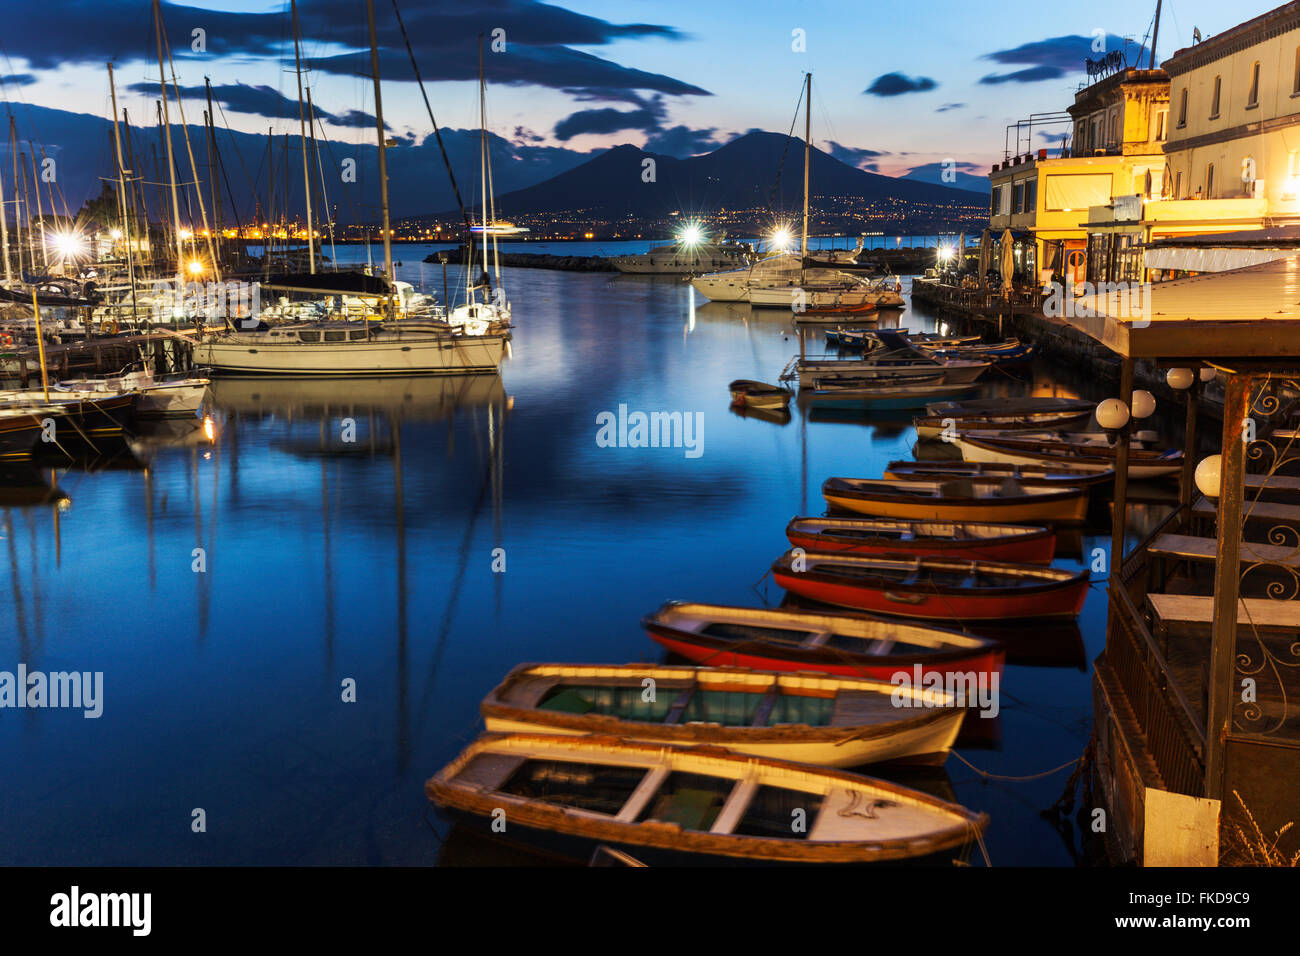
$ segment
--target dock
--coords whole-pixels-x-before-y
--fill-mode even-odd
[[[151,370],[159,375],[193,368],[193,340],[175,332],[154,331],[96,338],[69,343],[45,345],[45,369],[51,380],[63,380],[85,376],[112,374],[138,363],[143,359]],[[39,349],[34,345],[0,352],[0,382],[12,387],[26,388],[41,383],[41,362]]]

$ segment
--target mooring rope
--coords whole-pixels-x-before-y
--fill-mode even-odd
[[[951,750],[951,754],[978,774],[987,779],[1014,782],[1026,782],[1044,778],[1057,773],[1066,768],[1079,763],[1082,758],[1075,758],[1050,770],[1035,774],[1023,776],[1000,775],[985,771],[977,767],[955,750]]]

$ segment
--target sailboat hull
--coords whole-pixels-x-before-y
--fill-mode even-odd
[[[195,344],[194,362],[224,373],[339,376],[346,375],[382,375],[495,373],[505,355],[509,336],[502,334],[478,336],[449,336],[425,339],[366,340],[319,344],[288,341],[282,343],[250,342],[231,339],[215,339]]]

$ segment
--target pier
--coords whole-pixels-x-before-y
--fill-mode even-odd
[[[83,376],[111,374],[142,363],[157,375],[187,370],[193,367],[193,340],[177,333],[154,331],[142,333],[90,339],[64,344],[47,344],[44,351],[47,374],[51,380],[64,380]],[[42,378],[40,352],[34,345],[0,352],[0,382],[9,387],[27,388],[32,385],[40,385]]]

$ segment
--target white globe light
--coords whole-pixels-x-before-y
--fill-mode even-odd
[[[1200,370],[1199,375],[1200,379],[1203,383],[1207,383],[1213,381],[1217,374],[1217,369],[1206,367],[1201,369]]]
[[[1218,498],[1220,493],[1222,462],[1221,455],[1216,454],[1205,458],[1196,467],[1194,477],[1197,488],[1206,496],[1212,498]]]
[[[1166,380],[1168,385],[1174,389],[1181,390],[1189,388],[1193,383],[1196,377],[1191,368],[1170,368],[1166,374]]]
[[[1134,418],[1145,418],[1153,414],[1156,408],[1156,401],[1154,397],[1149,391],[1140,389],[1132,392],[1132,414]]]
[[[1129,419],[1129,409],[1124,402],[1116,398],[1110,398],[1099,403],[1095,412],[1098,423],[1103,429],[1116,430],[1123,428]]]

